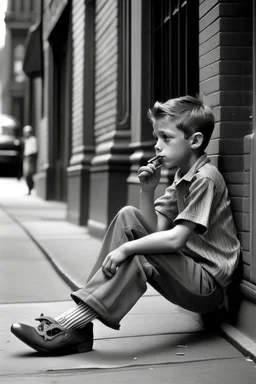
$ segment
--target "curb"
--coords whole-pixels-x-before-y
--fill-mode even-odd
[[[221,335],[224,338],[245,356],[251,359],[255,362],[256,362],[256,343],[255,343],[245,335],[230,324],[224,322],[220,326]]]
[[[69,274],[65,272],[63,267],[61,267],[61,264],[57,262],[55,258],[44,248],[20,221],[7,210],[4,206],[0,204],[1,209],[22,229],[31,240],[40,250],[53,267],[54,269],[65,282],[69,285],[71,289],[75,291],[79,289],[80,285],[76,282],[74,278],[72,278]]]

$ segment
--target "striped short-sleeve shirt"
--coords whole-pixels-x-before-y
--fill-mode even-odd
[[[230,206],[230,201],[226,185],[222,176],[216,167],[210,163],[209,159],[205,153],[193,165],[186,175],[182,175],[180,170],[177,171],[172,185],[166,188],[165,194],[155,201],[155,210],[165,216],[172,222],[176,224],[183,220],[190,221],[198,225],[190,235],[182,252],[192,258],[199,263],[215,278],[219,285],[224,288],[231,282],[231,277],[238,262],[240,253],[240,246]]]

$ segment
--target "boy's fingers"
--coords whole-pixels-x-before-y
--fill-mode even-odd
[[[113,276],[113,275],[108,269],[104,267],[105,268],[102,268],[103,273],[109,278],[112,278]]]
[[[138,172],[138,176],[139,178],[142,177],[148,177],[154,175],[155,171],[156,171],[155,167],[153,166],[155,168],[148,167],[149,166],[144,166],[140,168]]]
[[[148,177],[149,176],[148,172],[144,171],[138,174],[139,179],[140,178],[144,177]]]
[[[116,272],[117,265],[114,263],[110,264],[110,265],[109,269],[113,276]]]
[[[108,277],[109,272],[108,271],[107,266],[109,262],[109,257],[107,256],[104,260],[102,264],[102,270]]]
[[[147,166],[148,167],[152,169],[154,171],[156,168],[154,164],[152,163],[148,163]]]
[[[107,264],[109,259],[108,255],[104,260],[102,264],[102,268],[104,268]]]
[[[102,265],[102,270],[103,272],[108,278],[112,278],[116,271],[116,265],[115,267],[108,256],[107,256]]]
[[[152,171],[154,172],[156,168],[154,164],[149,163],[146,165],[142,165],[144,166],[140,167],[140,169],[147,170],[150,172]]]
[[[144,171],[148,173],[153,174],[154,172],[154,168],[153,168],[149,166],[143,166],[139,168],[139,173],[144,172]]]

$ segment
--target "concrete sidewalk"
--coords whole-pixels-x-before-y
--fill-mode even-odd
[[[146,293],[125,318],[122,322],[121,330],[117,332],[104,326],[99,322],[95,322],[95,351],[86,355],[86,359],[82,359],[77,355],[64,357],[54,369],[64,376],[62,382],[68,382],[69,373],[63,374],[66,368],[77,370],[104,369],[109,376],[109,382],[142,382],[181,383],[185,382],[198,383],[227,383],[231,380],[235,383],[254,383],[256,376],[256,366],[252,359],[256,362],[256,353],[255,344],[227,324],[223,324],[224,338],[217,334],[212,333],[204,327],[198,316],[169,303],[150,287]],[[83,285],[97,257],[101,244],[99,240],[91,237],[85,228],[74,225],[66,221],[66,205],[54,202],[46,202],[33,195],[14,197],[1,197],[0,206],[3,210],[16,224],[20,226],[31,239],[43,252],[48,260],[62,277],[74,290]],[[44,370],[50,369],[47,360]],[[228,338],[232,343],[227,342]]]

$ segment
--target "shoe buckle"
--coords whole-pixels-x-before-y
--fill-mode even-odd
[[[53,330],[59,330],[61,332],[63,331],[63,327],[57,324],[53,324],[47,325],[49,324],[43,324],[43,329],[41,330],[37,328],[35,328],[35,329],[40,336],[44,337],[44,340],[51,340],[55,338],[56,336],[56,334],[52,335],[49,333]]]

